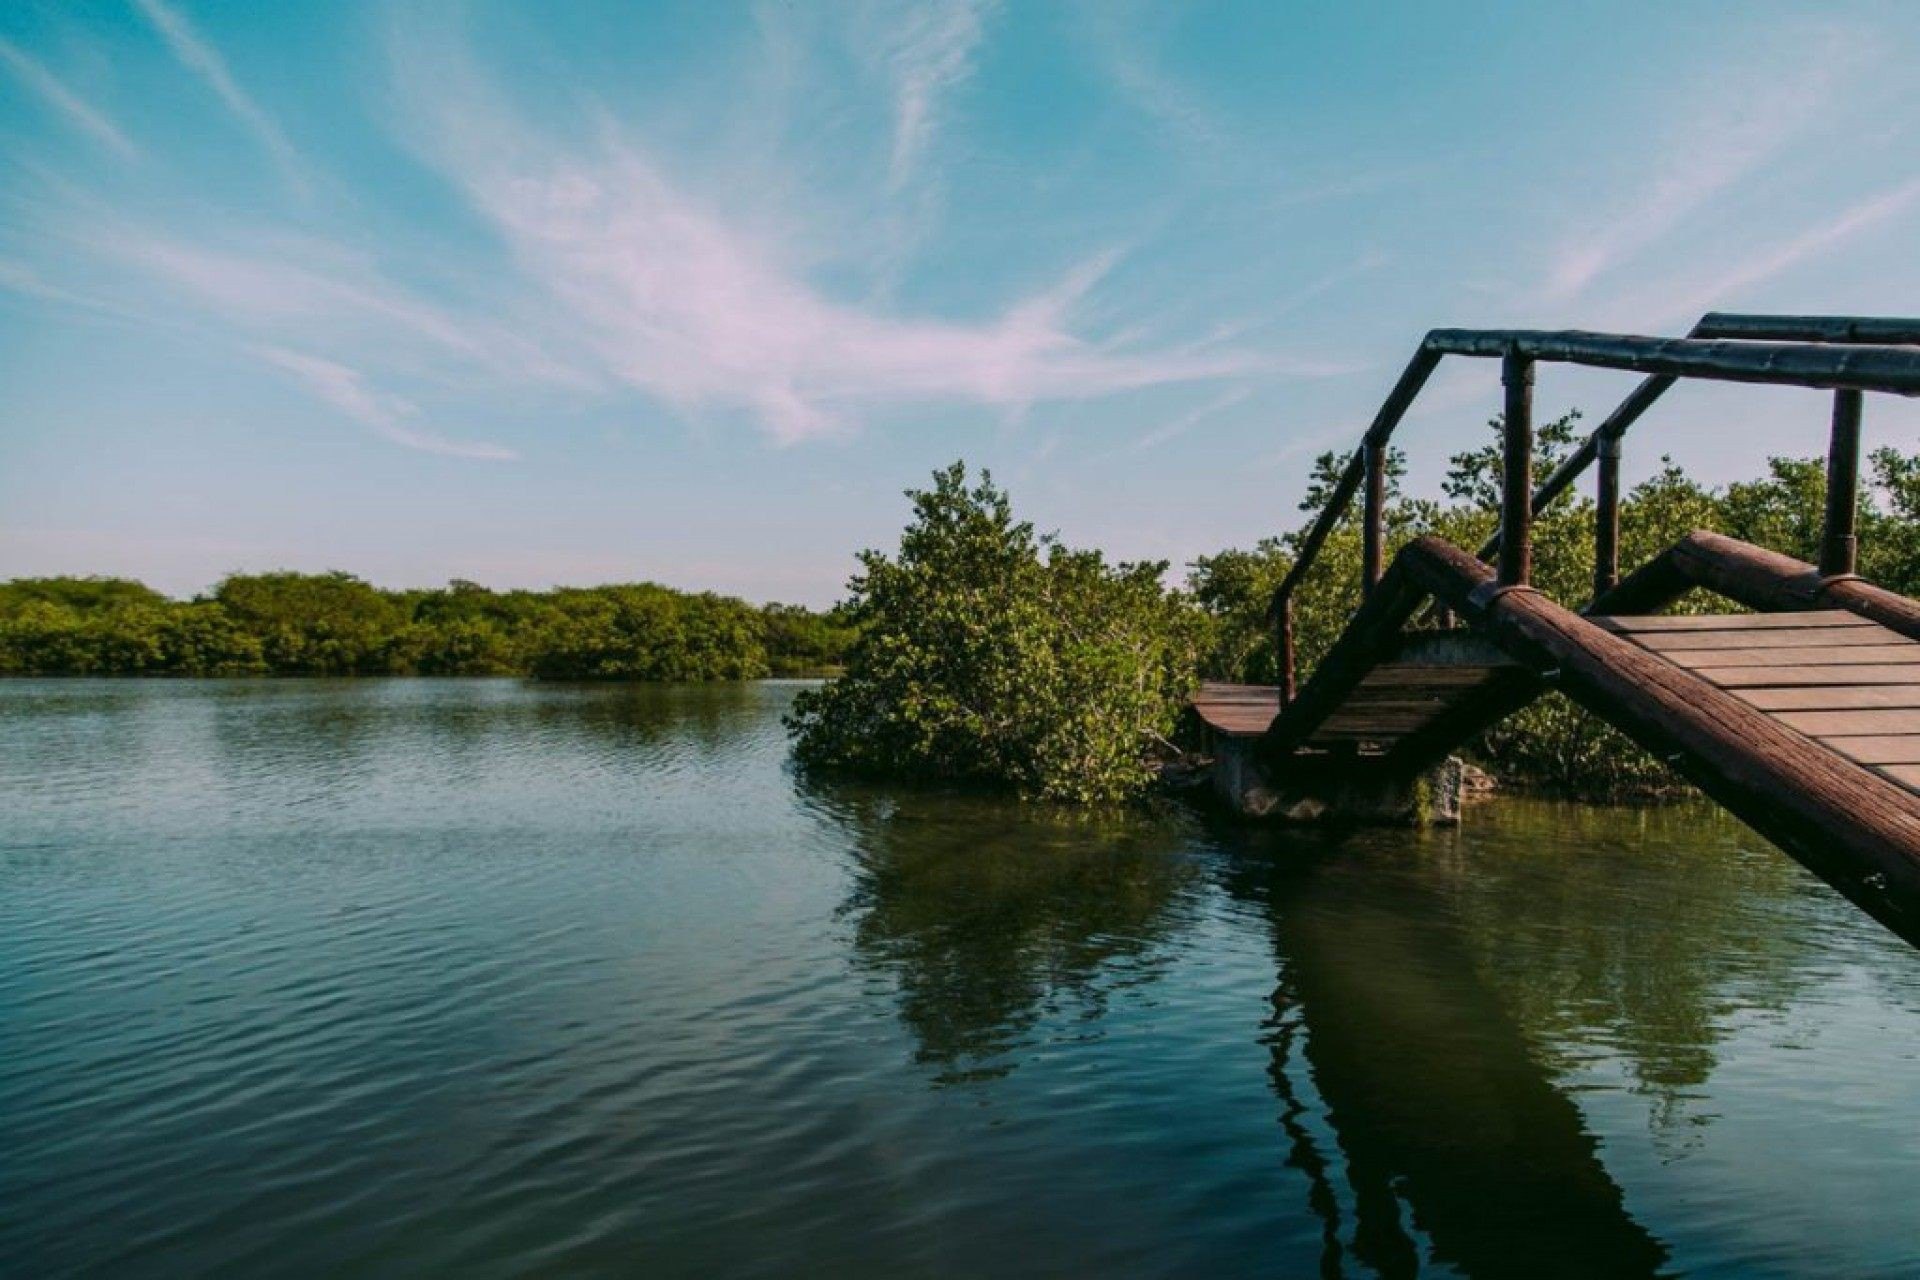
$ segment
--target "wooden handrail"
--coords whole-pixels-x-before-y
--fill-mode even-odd
[[[1850,344],[1869,343],[1895,345],[1920,344],[1920,319],[1837,316],[1787,316],[1717,313],[1705,314],[1688,333],[1689,338],[1758,340]],[[1616,446],[1632,426],[1679,380],[1672,375],[1654,374],[1637,385],[1565,461],[1558,466],[1539,487],[1533,498],[1532,513],[1538,516],[1571,487],[1592,463],[1604,460],[1608,441]],[[1479,549],[1479,559],[1491,561],[1499,549],[1502,534],[1498,527]]]
[[[1619,439],[1680,378],[1824,388],[1837,392],[1829,455],[1829,503],[1825,560],[1851,562],[1853,496],[1857,486],[1859,402],[1864,391],[1920,397],[1920,336],[1920,320],[1829,316],[1757,316],[1710,313],[1683,339],[1570,331],[1435,329],[1425,336],[1346,464],[1272,599],[1282,705],[1291,702],[1295,683],[1291,597],[1363,484],[1366,490],[1362,582],[1370,595],[1383,570],[1386,465],[1392,434],[1444,355],[1502,359],[1506,398],[1500,529],[1481,551],[1484,558],[1498,551],[1503,585],[1523,585],[1530,574],[1530,518],[1550,505],[1594,460],[1600,460],[1602,514],[1596,529],[1595,595],[1618,583]],[[1532,365],[1540,361],[1636,371],[1649,375],[1536,491],[1532,485]]]

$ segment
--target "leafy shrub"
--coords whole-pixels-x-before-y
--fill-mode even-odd
[[[1169,734],[1197,667],[1203,619],[1182,597],[1163,588],[1164,563],[1107,564],[1098,552],[1069,549],[1014,518],[1008,497],[985,475],[971,488],[962,463],[935,473],[931,489],[909,492],[914,515],[894,556],[864,551],[845,612],[858,631],[839,680],[800,695],[789,723],[802,762],[880,775],[971,780],[1006,785],[1030,797],[1082,802],[1109,801],[1138,792],[1151,780],[1146,758],[1156,738]]]

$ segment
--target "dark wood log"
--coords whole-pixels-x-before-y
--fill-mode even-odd
[[[1504,719],[1527,706],[1544,692],[1544,686],[1534,673],[1516,665],[1495,673],[1483,685],[1462,696],[1416,731],[1401,738],[1388,752],[1382,766],[1401,776],[1412,777],[1433,766]]]
[[[1492,589],[1493,572],[1467,553],[1437,538],[1425,537],[1404,549],[1391,568],[1434,593],[1535,673],[1669,762],[1705,792],[1910,942],[1920,945],[1920,796],[1883,774],[1856,766],[1742,700],[1525,588]]]
[[[1369,440],[1363,446],[1365,473],[1363,511],[1363,591],[1371,594],[1384,571],[1385,517],[1388,445],[1375,443]]]
[[[1840,343],[1896,344],[1920,344],[1920,319],[1843,316],[1803,316],[1709,313],[1698,322],[1690,335],[1698,338]]]
[[[1505,585],[1525,584],[1530,581],[1531,559],[1533,408],[1534,361],[1513,351],[1503,357],[1502,374],[1504,397],[1502,504],[1499,579]]]
[[[1292,702],[1295,693],[1296,663],[1293,622],[1293,609],[1291,595],[1287,594],[1279,601],[1277,673],[1280,706],[1284,707]]]
[[[1338,710],[1354,689],[1395,652],[1402,630],[1427,595],[1401,566],[1401,557],[1397,557],[1304,686],[1261,741],[1261,755],[1269,762],[1281,762],[1309,740],[1319,725]]]
[[[1920,351],[1893,345],[1832,346],[1819,344],[1697,340],[1571,331],[1437,329],[1430,332],[1422,346],[1437,353],[1503,359],[1511,353],[1535,360],[1713,380],[1870,391],[1907,396],[1920,395]]]
[[[1611,589],[1593,600],[1584,612],[1591,614],[1612,617],[1654,614],[1684,597],[1697,585],[1684,571],[1673,550],[1669,548],[1630,573]]]
[[[1855,578],[1827,579],[1808,563],[1715,533],[1696,530],[1669,550],[1675,571],[1691,583],[1716,592],[1749,607],[1764,610],[1843,609],[1912,638],[1920,639],[1920,604]],[[1617,614],[1631,610],[1610,608],[1603,611]]]
[[[1920,344],[1920,320],[1855,317],[1780,316],[1709,313],[1686,336],[1703,339],[1737,339],[1848,344]],[[1617,446],[1629,430],[1678,381],[1673,375],[1653,375],[1640,382],[1562,464],[1536,490],[1532,510],[1537,516],[1551,506],[1600,457],[1607,441]],[[1498,529],[1480,548],[1478,557],[1491,562],[1501,543]]]
[[[1620,486],[1621,443],[1617,437],[1600,438],[1597,445],[1599,466],[1596,493],[1595,556],[1592,598],[1597,600],[1613,589],[1619,582]]]
[[[1857,563],[1857,505],[1862,409],[1862,397],[1860,391],[1846,390],[1835,392],[1827,466],[1827,485],[1820,566],[1821,573],[1828,576],[1855,574]]]
[[[1304,538],[1292,566],[1276,591],[1276,601],[1290,595],[1315,561],[1321,547],[1345,512],[1363,477],[1365,442],[1386,446],[1399,422],[1438,364],[1442,353],[1418,348],[1378,411],[1363,439],[1363,446],[1352,455],[1327,502]]]

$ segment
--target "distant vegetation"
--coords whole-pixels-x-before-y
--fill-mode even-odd
[[[839,615],[779,604],[760,607],[723,595],[683,592],[652,584],[496,592],[466,581],[431,590],[385,591],[345,573],[278,573],[229,576],[205,597],[174,601],[134,581],[92,578],[19,579],[0,585],[0,675],[319,676],[364,675],[533,675],[550,679],[694,681],[821,673],[836,667],[852,635]]]
[[[1136,795],[1151,782],[1150,760],[1174,735],[1183,698],[1202,676],[1270,684],[1276,675],[1267,604],[1295,554],[1299,532],[1194,560],[1181,590],[1168,587],[1164,562],[1110,564],[1096,551],[1071,549],[1016,519],[1007,493],[956,463],[911,497],[913,515],[895,553],[864,552],[847,601],[829,613],[644,584],[499,593],[465,581],[434,590],[384,591],[346,573],[233,575],[196,600],[173,601],[134,581],[91,578],[20,579],[0,585],[0,675],[530,675],[550,679],[694,681],[845,671],[839,680],[801,695],[789,722],[802,763],[882,776],[994,783],[1037,798],[1095,803]],[[1772,458],[1764,476],[1711,490],[1667,462],[1624,500],[1622,566],[1631,570],[1694,528],[1709,528],[1811,561],[1817,559],[1825,485],[1820,459]],[[1591,797],[1671,789],[1675,777],[1616,733],[1554,694],[1491,730],[1471,751],[1500,777]],[[1860,570],[1870,580],[1907,595],[1920,595],[1920,452],[1879,449],[1861,493]],[[1400,459],[1391,460],[1389,549],[1424,531],[1476,548],[1494,526],[1500,455],[1495,443],[1453,457],[1440,501],[1399,493]],[[1337,527],[1295,598],[1296,644],[1303,678],[1330,646],[1359,602],[1360,530],[1352,518]],[[1535,585],[1567,605],[1584,604],[1591,579],[1593,503],[1565,499],[1535,522]],[[1542,475],[1578,442],[1577,413],[1537,431]],[[1345,459],[1330,453],[1319,458],[1303,511],[1316,511]],[[1681,609],[1716,607],[1696,598]]]

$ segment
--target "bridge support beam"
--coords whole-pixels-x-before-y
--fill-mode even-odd
[[[1443,540],[1427,536],[1408,546],[1389,571],[1405,570],[1541,679],[1621,730],[1899,935],[1920,946],[1920,796],[1785,727],[1743,700],[1566,610],[1533,590],[1490,591],[1493,574],[1487,566]]]
[[[1597,615],[1638,615],[1658,612],[1696,588],[1706,589],[1755,610],[1769,613],[1840,608],[1871,620],[1912,639],[1920,639],[1920,604],[1850,575],[1829,576],[1804,561],[1707,531],[1695,531],[1643,566],[1589,606],[1585,612]]]
[[[1410,826],[1457,824],[1465,792],[1466,767],[1459,759],[1450,757],[1411,775],[1346,753],[1295,757],[1277,770],[1264,764],[1258,738],[1220,736],[1213,745],[1212,782],[1215,796],[1239,816],[1302,823],[1341,823]]]

